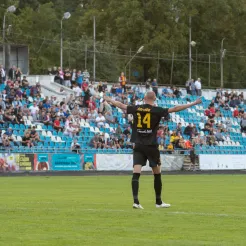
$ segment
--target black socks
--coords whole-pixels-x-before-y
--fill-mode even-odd
[[[161,205],[162,203],[161,197],[162,187],[161,173],[157,174],[154,174],[154,186],[156,197],[156,203],[157,205]]]
[[[133,173],[132,180],[132,191],[134,202],[134,203],[139,204],[138,196],[139,186],[139,181],[140,173]]]

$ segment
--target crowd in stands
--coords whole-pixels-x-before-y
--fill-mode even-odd
[[[98,149],[132,149],[133,146],[130,140],[131,132],[131,126],[133,122],[132,116],[119,111],[107,102],[103,100],[103,93],[109,93],[116,100],[126,104],[139,105],[143,104],[143,98],[142,87],[138,85],[132,87],[127,85],[126,79],[124,73],[121,73],[118,82],[112,85],[110,90],[106,81],[94,84],[89,81],[90,76],[86,69],[84,72],[66,69],[64,72],[59,68],[49,69],[49,74],[55,76],[55,81],[65,86],[73,88],[74,93],[68,98],[60,101],[54,96],[48,97],[43,95],[40,84],[29,86],[28,79],[24,76],[21,80],[21,71],[13,65],[8,74],[8,80],[6,80],[7,75],[1,72],[0,117],[0,123],[7,131],[1,132],[0,145],[7,148],[20,145],[28,147],[39,146],[44,140],[41,132],[38,128],[38,124],[46,126],[50,126],[56,131],[58,136],[66,136],[73,139],[71,146],[71,151],[79,151],[83,148],[78,140],[80,136],[83,136],[82,129],[85,123],[89,123],[92,129],[93,134],[87,144],[87,147]],[[234,109],[233,113],[233,117],[240,118],[241,131],[246,133],[246,115],[243,108],[244,102],[243,92],[239,94],[218,89],[216,96],[205,111],[201,121],[198,125],[190,123],[186,125],[178,121],[175,129],[170,130],[168,124],[169,119],[164,119],[158,130],[157,139],[160,151],[167,151],[171,153],[176,150],[192,150],[197,146],[202,146],[206,145],[213,146],[217,145],[221,141],[226,141],[228,132],[232,126],[230,118],[224,117],[221,111]],[[171,99],[181,99],[182,94],[178,87],[164,87],[160,92],[156,79],[148,79],[145,84],[146,90],[153,90],[157,96],[156,106],[160,100]],[[189,102],[189,95],[194,96],[202,96],[201,81],[199,78],[195,82],[192,80],[187,82],[186,87],[188,96],[186,97]],[[8,125],[23,124],[27,124],[28,121],[35,124],[24,130],[20,139],[16,139],[14,132]],[[223,118],[225,119],[217,122],[216,118]]]

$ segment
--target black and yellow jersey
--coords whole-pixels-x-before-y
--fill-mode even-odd
[[[127,114],[132,114],[133,116],[133,122],[132,131],[131,142],[136,143],[134,144],[151,145],[157,145],[157,141],[156,137],[158,128],[159,128],[159,124],[162,117],[167,117],[168,115],[168,109],[166,108],[157,107],[147,104],[143,104],[145,105],[131,106],[127,106]]]

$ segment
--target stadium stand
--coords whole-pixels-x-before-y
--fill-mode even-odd
[[[127,93],[122,94],[120,85],[115,85],[111,87],[101,83],[94,85],[84,81],[82,88],[72,85],[72,94],[66,99],[58,99],[53,96],[45,96],[39,83],[32,85],[25,84],[21,81],[17,82],[8,81],[0,85],[0,106],[1,152],[30,153],[64,153],[68,152],[95,153],[132,153],[132,145],[130,141],[131,126],[132,121],[131,116],[127,116],[120,110],[115,108],[103,101],[103,92],[127,104],[141,104],[145,93],[137,86],[128,89]],[[246,148],[246,115],[243,95],[232,92],[222,92],[218,90],[216,97],[212,100],[202,97],[203,104],[175,114],[171,114],[169,119],[164,119],[157,136],[160,150],[171,154],[175,152],[188,155],[192,150],[197,154],[246,154]],[[168,94],[164,93],[168,89],[164,88],[164,92],[159,94],[156,104],[162,107],[169,107],[195,100],[198,96],[192,95],[182,96],[178,89],[170,88]]]

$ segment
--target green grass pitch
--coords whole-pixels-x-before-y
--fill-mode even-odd
[[[209,175],[163,176],[164,190],[163,195],[165,202],[171,203],[172,207],[168,209],[156,209],[154,204],[153,177],[142,175],[140,179],[140,201],[145,210],[133,210],[130,186],[131,176],[52,177],[0,177],[0,245],[9,246],[49,245],[54,246],[81,246],[92,245],[137,246],[141,245],[164,246],[169,245],[173,246],[222,245],[246,245],[246,176],[240,175]]]

